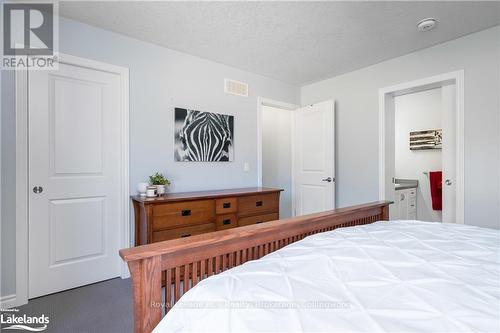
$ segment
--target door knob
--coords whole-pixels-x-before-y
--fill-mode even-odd
[[[450,179],[446,179],[445,182],[445,184],[449,186],[452,185],[452,181]]]
[[[35,186],[34,188],[33,186],[33,192],[36,194],[42,193],[43,191],[43,187],[39,186]]]
[[[330,177],[327,178],[321,180],[323,181],[330,182],[331,182],[334,180]]]

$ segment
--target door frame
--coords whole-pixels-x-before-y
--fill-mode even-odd
[[[29,262],[28,249],[29,243],[28,236],[29,214],[29,191],[28,187],[29,167],[28,89],[28,70],[17,70],[15,77],[16,94],[15,99],[16,123],[16,255],[16,294],[10,301],[9,307],[24,305],[28,302],[28,289],[29,285],[28,276]],[[121,133],[121,164],[120,177],[121,181],[120,200],[121,207],[120,244],[122,248],[131,246],[130,228],[129,182],[129,69],[127,68],[66,54],[58,53],[58,62],[104,71],[119,75],[120,79],[120,107],[121,121],[119,125]],[[130,275],[127,266],[122,262],[121,278],[126,278]]]
[[[456,201],[456,223],[464,224],[464,70],[459,70],[451,72],[399,84],[379,89],[379,149],[378,153],[379,165],[379,200],[385,200],[386,196],[386,176],[385,172],[386,162],[386,114],[389,108],[393,108],[394,104],[394,98],[398,96],[442,87],[447,85],[454,84],[456,88],[456,99],[455,103],[456,111],[456,177],[455,181]]]

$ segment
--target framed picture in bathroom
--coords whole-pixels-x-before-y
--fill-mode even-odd
[[[430,130],[414,131],[410,132],[409,141],[409,146],[410,150],[425,150],[438,149],[442,149],[442,129],[434,129]]]

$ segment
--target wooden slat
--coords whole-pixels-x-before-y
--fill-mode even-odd
[[[227,256],[228,256],[227,254],[223,254],[221,257],[221,272],[227,270]]]
[[[206,259],[205,259],[200,262],[200,281],[204,279],[205,279],[205,278],[206,270],[205,272],[207,261],[206,263]]]
[[[174,294],[174,299],[176,303],[180,298],[181,294],[180,289],[180,267],[175,267],[175,275]]]
[[[208,268],[207,275],[210,276],[214,275],[214,264],[213,257],[210,256],[208,259],[208,265],[207,263]]]
[[[217,257],[216,255],[215,262],[215,268],[214,272],[215,274],[219,274],[222,270],[221,269],[222,266],[221,261],[221,257],[219,254]]]
[[[183,294],[189,290],[190,288],[190,264],[188,263],[184,265],[184,271],[183,278],[184,276],[183,283]]]
[[[235,261],[235,266],[239,266],[241,263],[241,252],[240,250],[236,252]]]
[[[199,269],[200,262],[193,262],[192,265],[192,287],[193,287],[198,283],[199,279],[199,273],[198,269]]]
[[[168,312],[172,305],[172,269],[167,269],[166,273],[165,282],[165,298],[166,312],[167,310]]]
[[[246,248],[242,250],[242,263],[245,263],[247,260],[247,254],[248,248],[247,250]]]

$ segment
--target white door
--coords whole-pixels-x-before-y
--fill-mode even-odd
[[[442,102],[442,126],[443,131],[442,154],[442,222],[449,223],[457,223],[456,214],[456,163],[457,159],[456,130],[456,85],[444,85],[441,90]]]
[[[28,76],[29,144],[29,298],[35,297],[119,276],[121,267],[118,251],[120,246],[120,203],[121,183],[120,76],[96,69],[61,63],[58,71],[30,71]]]
[[[334,101],[326,101],[302,108],[294,112],[293,136],[294,156],[294,190],[295,212],[296,216],[329,210],[334,208],[335,181],[334,176]]]

